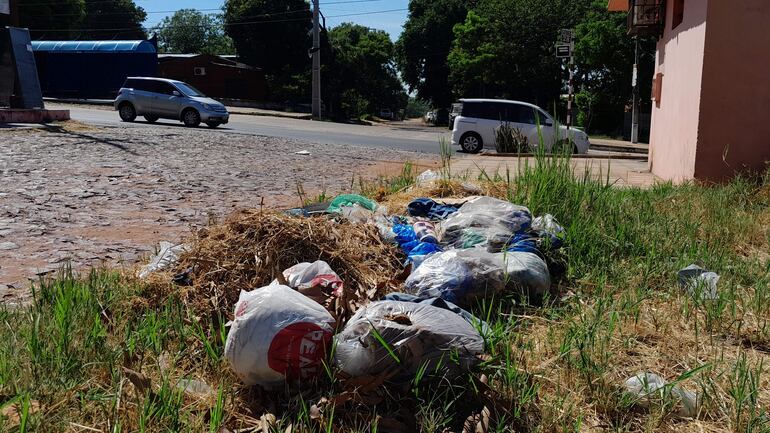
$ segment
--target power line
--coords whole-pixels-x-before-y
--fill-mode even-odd
[[[138,27],[124,27],[122,28],[101,28],[79,29],[30,29],[30,31],[43,32],[78,32],[99,31],[103,32],[108,31],[123,31],[136,30]],[[308,21],[307,17],[302,18],[291,18],[276,20],[265,20],[230,23],[224,23],[222,27],[230,27],[235,26],[291,22]],[[407,11],[408,8],[395,9],[346,14],[328,16],[325,18],[342,18],[346,17],[389,13]],[[211,27],[207,24],[175,24],[167,26],[153,27],[153,29],[159,29],[183,27],[193,27],[197,28],[204,27]],[[303,12],[308,10],[291,11],[291,13]],[[272,16],[277,14],[262,15],[266,17]]]
[[[341,4],[370,3],[373,2],[382,2],[388,0],[334,0],[336,1],[323,2],[321,6]],[[56,6],[61,5],[61,2],[46,2],[42,3],[30,3],[20,4],[19,7],[51,6]],[[97,1],[91,1],[90,4],[99,4],[122,3],[122,0],[101,0]],[[208,9],[193,9],[200,11],[211,11],[222,10],[222,8],[212,8]],[[150,0],[133,0],[134,3],[152,1]],[[161,13],[164,11],[155,11],[153,12],[145,12],[148,13]]]

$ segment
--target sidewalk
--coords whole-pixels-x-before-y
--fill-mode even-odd
[[[647,161],[632,159],[595,158],[576,158],[571,161],[577,176],[582,175],[587,169],[590,173],[592,178],[606,180],[609,172],[609,182],[617,186],[628,187],[649,187],[661,180],[649,172]],[[512,177],[519,173],[519,167],[523,167],[525,163],[536,164],[536,159],[532,157],[510,157],[475,155],[462,156],[452,161],[452,172],[456,175],[466,174],[472,179],[476,178],[483,172],[492,177],[496,172],[504,177],[509,170]]]
[[[591,146],[592,149],[601,150],[616,151],[632,153],[642,153],[647,154],[649,150],[649,145],[644,143],[632,143],[628,141],[610,139],[594,138],[590,138]]]

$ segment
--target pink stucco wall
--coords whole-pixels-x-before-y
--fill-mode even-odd
[[[656,61],[656,73],[663,73],[661,96],[659,104],[653,103],[651,127],[649,164],[652,172],[661,178],[677,182],[692,179],[695,174],[696,151],[698,143],[699,123],[701,102],[701,90],[706,36],[708,4],[725,0],[687,0],[685,4],[684,21],[672,30],[673,2],[667,1],[666,22],[664,35],[658,43]]]
[[[764,172],[770,159],[770,33],[767,28],[770,21],[770,0],[743,0],[737,1],[709,0],[706,39],[702,84],[700,126],[695,165],[695,177],[700,180],[713,181],[722,181],[730,178],[738,172]]]

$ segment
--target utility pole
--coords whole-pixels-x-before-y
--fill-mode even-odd
[[[635,35],[635,62],[633,67],[632,82],[633,90],[632,113],[631,140],[632,143],[638,143],[639,139],[639,119],[640,113],[638,77],[639,51],[639,37]]]
[[[313,0],[313,37],[312,60],[312,114],[314,119],[320,120],[322,116],[321,101],[321,80],[320,41],[320,21],[319,0]]]
[[[568,134],[573,123],[573,110],[574,88],[574,53],[571,53],[568,62],[569,77],[568,86],[567,116],[567,128]]]

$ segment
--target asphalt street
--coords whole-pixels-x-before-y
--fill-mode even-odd
[[[441,138],[450,139],[450,131],[443,128],[431,128],[407,123],[370,126],[346,124],[264,116],[240,115],[231,115],[229,124],[221,126],[216,130],[230,133],[295,139],[322,144],[339,144],[439,154],[439,143]],[[69,108],[73,120],[101,126],[120,126],[161,128],[185,128],[180,122],[161,120],[155,124],[149,124],[140,117],[133,123],[122,122],[116,112],[100,108],[92,108],[81,106],[70,106],[55,104],[46,104],[51,108]]]

